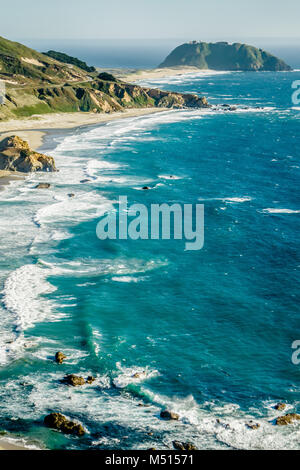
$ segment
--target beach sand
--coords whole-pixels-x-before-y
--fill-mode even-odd
[[[135,82],[140,80],[155,79],[165,78],[165,77],[182,75],[199,73],[204,75],[209,73],[216,72],[208,69],[200,69],[196,67],[190,66],[177,66],[179,67],[150,69],[140,70],[125,71],[111,70],[112,73],[118,78],[125,81],[129,82]]]
[[[33,150],[37,150],[42,144],[44,136],[47,130],[66,129],[70,129],[90,125],[105,123],[113,120],[140,116],[165,111],[168,109],[164,108],[135,108],[133,109],[127,109],[121,112],[97,114],[88,112],[60,113],[52,113],[32,116],[21,120],[12,120],[0,122],[0,140],[8,136],[15,134],[27,141]]]
[[[121,112],[117,112],[108,114],[100,114],[79,112],[69,113],[54,113],[34,116],[20,120],[12,120],[0,122],[0,141],[9,136],[16,135],[28,142],[32,150],[37,150],[42,146],[45,135],[51,131],[69,129],[104,123],[115,120],[146,115],[160,112],[168,110],[167,108],[139,108],[137,109],[128,109]],[[16,179],[24,178],[25,174],[0,170],[0,190],[12,181]]]
[[[10,450],[14,450],[12,451],[19,450],[29,450],[29,449],[21,445],[16,445],[9,442],[4,439],[0,439],[0,451],[3,450],[7,451]]]

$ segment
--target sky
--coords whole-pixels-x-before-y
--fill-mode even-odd
[[[1,5],[0,35],[12,40],[31,39],[138,39],[146,38],[165,39],[169,38],[207,40],[242,40],[246,38],[300,38],[300,0],[134,0],[53,0],[49,1],[33,0],[9,0]]]

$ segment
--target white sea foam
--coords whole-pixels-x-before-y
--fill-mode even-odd
[[[245,197],[234,197],[216,198],[200,198],[197,200],[202,201],[219,201],[224,202],[230,204],[241,203],[245,202],[249,202],[253,199],[252,198],[247,196]],[[221,209],[225,209],[224,207]]]
[[[54,292],[56,289],[46,279],[49,273],[44,269],[37,265],[26,265],[12,272],[5,282],[3,293],[3,302],[5,306],[16,317],[14,322],[16,329],[22,332],[27,329],[34,326],[34,324],[45,320],[50,321],[56,320],[58,316],[53,316],[53,306],[51,301],[41,296]]]
[[[113,383],[115,387],[120,388],[124,388],[131,384],[144,382],[146,380],[158,376],[159,372],[156,370],[152,370],[146,366],[146,368],[140,367],[123,367],[120,362],[116,364],[118,371],[119,369],[119,374],[113,379]]]
[[[282,208],[267,208],[262,210],[263,213],[278,214],[296,214],[300,213],[300,210],[294,210]]]
[[[169,180],[177,180],[185,178],[183,176],[171,175],[158,175],[158,178]]]
[[[136,283],[142,280],[144,278],[138,278],[130,276],[122,276],[116,277],[118,276],[113,276],[111,279],[112,281],[124,283]]]
[[[37,323],[45,321],[55,322],[63,318],[63,314],[55,310],[54,302],[44,296],[57,290],[46,280],[50,272],[38,265],[26,265],[17,269],[10,274],[4,283],[3,296],[3,304],[6,310],[3,314],[4,318],[1,322],[0,363],[4,364],[17,357],[23,354],[24,350],[30,348],[34,347],[39,343],[37,339],[32,340],[24,336],[25,331],[32,327]]]
[[[60,276],[61,275],[66,275],[76,277],[82,277],[87,276],[91,277],[96,276],[117,275],[126,276],[136,274],[142,274],[166,266],[169,262],[164,259],[156,259],[147,261],[134,258],[128,259],[119,258],[115,259],[92,259],[88,258],[76,259],[72,261],[66,260],[49,255],[48,260],[43,259],[39,259],[40,264],[48,268],[52,275]]]

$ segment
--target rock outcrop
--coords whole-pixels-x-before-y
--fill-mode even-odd
[[[285,409],[286,408],[286,404],[284,403],[279,403],[277,404],[276,404],[274,408],[277,410],[281,411]]]
[[[166,410],[162,410],[160,414],[160,417],[167,420],[179,420],[179,415],[177,413],[170,411]]]
[[[230,44],[226,42],[208,43],[200,41],[191,41],[193,42],[183,44],[174,49],[159,67],[192,66],[202,69],[224,70],[255,71],[288,71],[292,68],[287,65],[284,61],[265,51],[247,44],[237,43]]]
[[[259,423],[255,423],[252,421],[248,422],[250,423],[246,423],[246,427],[249,429],[254,430],[256,430],[260,428],[260,424]]]
[[[62,382],[75,387],[76,386],[80,386],[85,384],[86,382],[84,378],[79,376],[73,375],[75,374],[72,374],[65,376]]]
[[[96,378],[92,376],[88,376],[86,380],[87,385],[88,384],[92,384],[96,379]]]
[[[59,413],[51,413],[44,418],[44,423],[47,427],[58,430],[66,434],[71,434],[79,436],[83,436],[85,433],[85,431],[82,425],[69,420],[63,415]]]
[[[187,451],[199,450],[198,449],[194,444],[193,444],[189,442],[186,442],[174,441],[172,442],[174,449],[178,450]]]
[[[34,189],[48,189],[52,186],[51,185],[50,183],[40,183],[34,187],[36,188]]]
[[[39,171],[44,172],[52,172],[56,171],[55,163],[53,158],[31,150],[27,142],[26,142],[17,136],[10,136],[0,142],[0,170],[4,170],[16,172],[22,172],[26,173]]]
[[[276,421],[276,425],[286,425],[291,424],[296,421],[299,420],[300,420],[300,416],[299,414],[291,413],[277,418]]]
[[[65,358],[66,360],[66,355],[63,353],[59,351],[55,354],[55,360],[58,364],[62,364],[63,362]]]

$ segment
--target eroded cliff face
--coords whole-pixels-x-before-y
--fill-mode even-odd
[[[56,171],[55,163],[53,158],[31,150],[27,142],[26,142],[17,136],[10,136],[0,142],[0,170],[4,170],[16,172],[22,172],[26,173],[28,172],[47,171],[52,172]]]
[[[108,74],[100,74],[100,76],[107,75],[105,78],[98,78],[89,82],[77,84],[72,84],[68,83],[63,85],[51,86],[47,85],[36,88],[19,90],[20,89],[7,89],[6,98],[5,102],[0,108],[0,119],[11,118],[18,118],[30,116],[33,114],[40,114],[52,112],[80,112],[109,113],[129,108],[141,108],[154,107],[179,108],[190,107],[194,108],[207,107],[208,104],[205,98],[194,95],[163,91],[155,89],[141,87],[134,84],[128,84]]]

